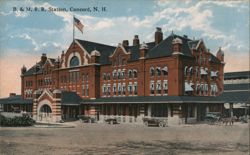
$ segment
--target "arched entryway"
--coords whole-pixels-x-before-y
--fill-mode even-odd
[[[45,104],[43,105],[42,105],[39,111],[39,117],[40,121],[47,121],[45,122],[52,120],[52,110],[50,106],[46,104]]]

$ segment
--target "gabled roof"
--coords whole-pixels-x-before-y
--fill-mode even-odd
[[[40,61],[34,65],[22,75],[27,76],[35,74],[39,74],[43,73],[43,65],[41,61]],[[51,65],[55,65],[56,61],[56,59],[52,58],[47,58],[46,63],[48,60],[48,62],[53,64]]]
[[[87,51],[90,55],[92,51],[95,50],[99,51],[101,55],[99,59],[100,64],[110,64],[109,60],[109,56],[113,53],[116,48],[117,47],[112,46],[99,43],[97,43],[89,41],[76,39]]]
[[[188,38],[184,37],[173,34],[169,36],[149,51],[146,57],[147,58],[154,58],[167,56],[171,56],[172,54],[172,43],[173,39],[177,38],[177,37],[181,39],[182,41],[182,51],[183,55],[188,56],[192,56],[191,51],[188,44],[188,41],[192,41]]]

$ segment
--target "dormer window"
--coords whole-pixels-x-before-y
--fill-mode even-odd
[[[73,56],[70,61],[70,67],[80,66],[79,65],[79,60],[77,56]]]

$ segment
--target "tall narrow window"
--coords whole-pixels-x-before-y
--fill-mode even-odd
[[[89,96],[89,87],[90,86],[86,85],[86,92],[85,96]]]
[[[160,67],[157,67],[156,71],[157,75],[157,76],[161,76],[161,71]]]
[[[165,79],[163,83],[163,88],[165,96],[167,93],[168,95],[168,81],[166,80]]]
[[[161,81],[157,81],[157,94],[161,94]]]
[[[138,91],[137,87],[137,83],[134,83],[134,95],[137,95],[138,93],[138,92],[137,89]]]
[[[150,94],[154,94],[154,81],[151,81],[150,84]]]
[[[155,74],[154,69],[152,66],[150,69],[150,76],[154,76],[154,72]]]
[[[114,83],[113,88],[113,93],[115,97],[116,94],[116,85]]]
[[[133,77],[132,72],[132,70],[129,70],[128,73],[128,77],[131,78]]]
[[[137,70],[133,70],[134,79],[135,77],[136,79],[138,75],[137,74]]]

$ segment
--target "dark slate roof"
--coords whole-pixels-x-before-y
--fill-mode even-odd
[[[232,91],[230,92],[223,92],[222,95],[218,96],[217,98],[220,100],[225,102],[226,103],[240,103],[249,102],[250,100],[250,95],[249,97],[250,91]]]
[[[140,45],[135,45],[137,46],[128,46],[124,48],[129,52],[131,52],[131,57],[129,61],[134,61],[139,59],[140,57]],[[149,52],[155,45],[155,42],[148,42],[150,43],[146,43],[148,47]]]
[[[215,97],[211,97],[205,96],[207,97],[197,96],[144,96],[138,96],[136,97],[121,97],[103,98],[98,98],[94,100],[82,100],[81,103],[84,104],[89,104],[93,103],[97,104],[108,103],[106,104],[127,103],[133,104],[140,103],[224,103]]]
[[[92,51],[95,50],[99,51],[101,55],[99,59],[101,65],[102,64],[110,64],[109,60],[109,56],[112,55],[112,54],[116,48],[116,47],[108,45],[106,45],[102,44],[89,41],[76,39],[87,51],[90,55]]]
[[[250,79],[250,71],[242,71],[240,72],[232,72],[224,73],[224,80],[237,79]]]
[[[218,58],[212,54],[211,53],[209,60],[210,61],[216,63],[221,63],[219,59],[218,61]]]
[[[193,41],[188,41],[189,48],[191,49],[195,49],[200,40],[191,40]]]
[[[80,96],[76,94],[76,92],[63,91],[62,93],[61,100],[61,104],[64,105],[79,105],[80,101],[82,100]]]
[[[43,73],[43,65],[44,65],[40,60],[38,63],[34,65],[22,75],[27,76],[35,74],[39,74]],[[55,65],[56,61],[56,59],[52,58],[46,58],[50,60],[53,65]]]
[[[15,95],[17,96],[13,96],[5,98],[1,98],[0,100],[0,104],[32,104],[33,102],[33,100],[31,99],[22,99],[21,95]]]
[[[248,83],[244,84],[224,84],[224,89],[225,91],[232,90],[250,90],[250,83],[246,84]]]
[[[172,54],[172,40],[178,37],[179,38],[182,40],[182,53],[186,56],[192,56],[191,51],[189,47],[188,42],[191,41],[189,38],[184,37],[173,34],[169,36],[161,42],[156,46],[150,50],[149,51],[147,55],[147,58],[154,58],[167,56],[171,56]]]

